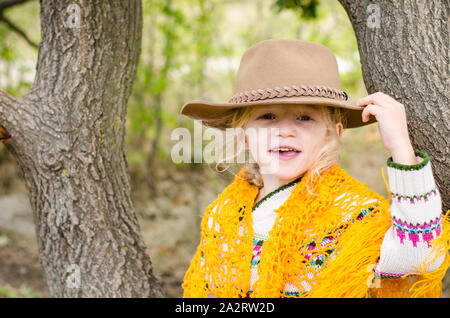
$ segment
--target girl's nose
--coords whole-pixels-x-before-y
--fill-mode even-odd
[[[277,128],[279,128],[279,136],[286,137],[291,136],[295,136],[295,126],[289,118],[283,118],[285,119],[280,119],[280,120],[277,124]]]

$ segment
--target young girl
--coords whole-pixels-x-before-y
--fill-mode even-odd
[[[441,213],[441,198],[433,177],[429,155],[413,148],[409,138],[404,106],[391,97],[379,92],[360,99],[355,103],[348,101],[347,94],[341,91],[335,56],[321,44],[298,40],[280,39],[257,43],[245,52],[239,68],[234,95],[227,104],[193,101],[183,105],[182,114],[204,121],[207,126],[219,128],[242,128],[245,132],[244,148],[255,161],[242,167],[231,184],[207,207],[203,217],[201,239],[196,253],[185,276],[183,285],[185,297],[439,297],[442,291],[441,283],[449,264],[448,249],[449,218]],[[339,165],[342,129],[358,127],[372,122],[377,121],[383,144],[392,156],[387,160],[390,196],[391,202],[347,174]]]

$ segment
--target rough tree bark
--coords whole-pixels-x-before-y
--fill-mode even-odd
[[[17,162],[28,190],[35,221],[41,267],[44,271],[50,296],[57,297],[163,297],[160,286],[152,271],[152,267],[134,210],[130,194],[130,187],[124,137],[127,105],[136,71],[141,48],[142,17],[140,0],[114,1],[41,0],[41,41],[39,48],[36,77],[30,90],[20,101],[0,90],[0,123],[10,136],[4,143]]]
[[[426,151],[430,156],[435,177],[443,202],[443,213],[450,208],[450,179],[448,174],[450,163],[450,140],[448,136],[450,132],[449,104],[450,100],[450,92],[448,88],[449,72],[449,31],[448,27],[449,7],[447,0],[404,0],[398,1],[376,0],[339,0],[348,14],[356,35],[361,60],[364,82],[369,94],[380,90],[400,101],[406,109],[411,140],[415,149]]]

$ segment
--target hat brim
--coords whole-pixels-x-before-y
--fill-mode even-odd
[[[362,122],[362,110],[366,107],[356,105],[356,102],[351,100],[344,101],[315,96],[295,96],[291,97],[284,97],[269,99],[246,102],[238,103],[240,104],[222,103],[218,103],[201,100],[191,100],[184,104],[181,110],[181,114],[189,117],[193,119],[204,120],[220,118],[233,108],[240,108],[249,106],[268,105],[285,105],[289,104],[320,105],[338,107],[345,109],[347,113],[347,123],[344,128],[356,128],[376,122],[375,116],[371,116],[367,122]],[[216,127],[220,129],[224,127]]]

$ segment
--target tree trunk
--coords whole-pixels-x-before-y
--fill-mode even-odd
[[[381,91],[395,98],[405,106],[407,114],[409,131],[414,148],[427,152],[430,156],[437,185],[442,196],[444,212],[450,209],[450,179],[448,173],[450,162],[449,150],[450,144],[449,134],[450,130],[449,106],[450,102],[450,92],[448,88],[449,70],[448,64],[449,38],[448,22],[449,12],[448,1],[431,0],[397,1],[367,0],[356,1],[350,0],[339,0],[345,9],[353,26],[356,35],[361,61],[364,81],[369,94]]]
[[[41,0],[41,33],[36,76],[30,91],[19,101],[0,90],[0,124],[5,127],[11,138],[4,142],[17,161],[28,190],[35,222],[41,265],[45,273],[50,297],[163,297],[161,288],[152,272],[152,267],[134,210],[131,196],[124,136],[127,107],[141,49],[142,16],[140,0],[101,1]]]

